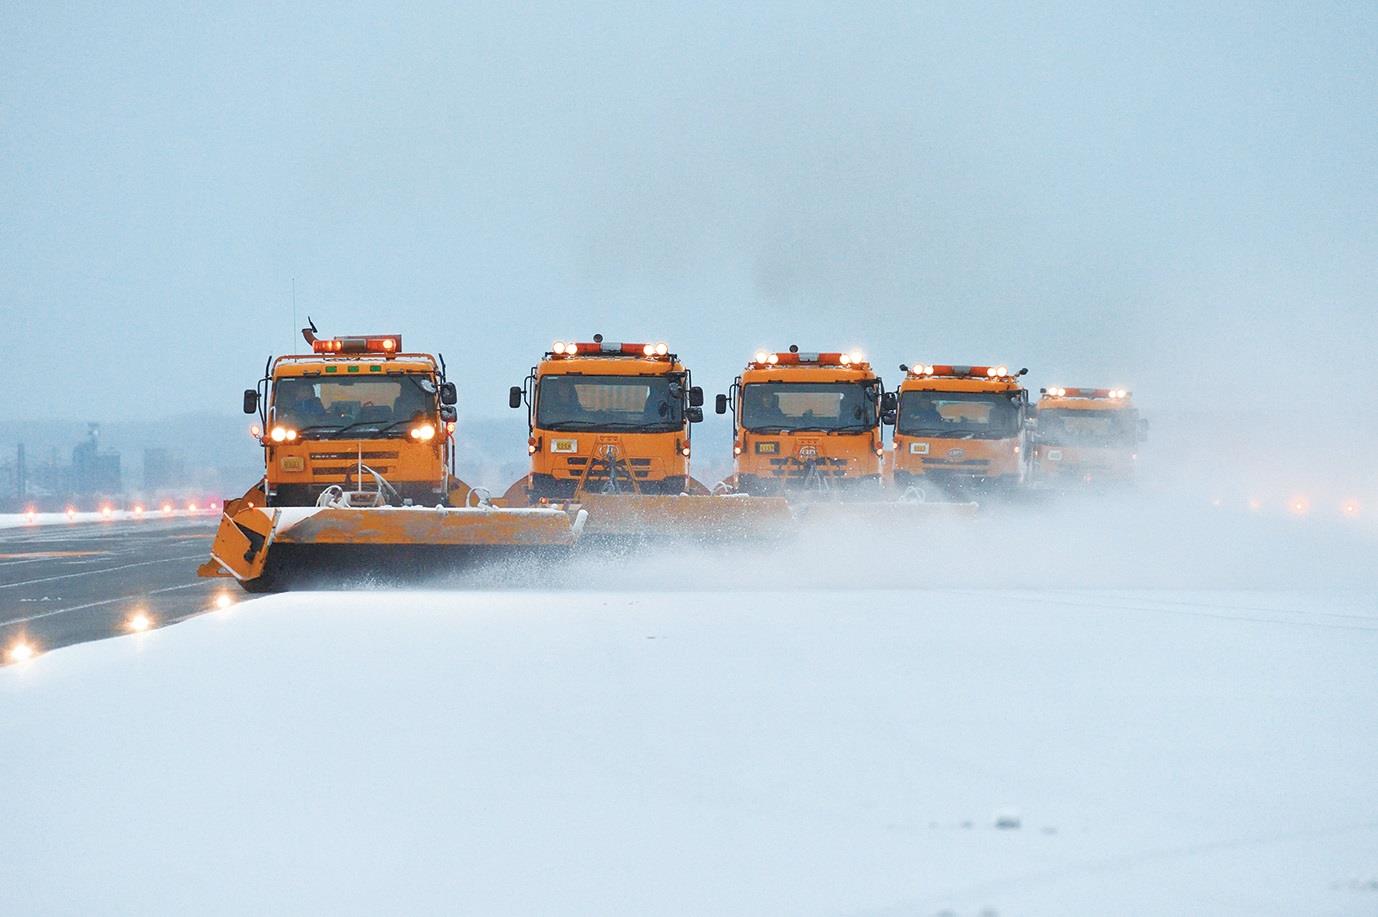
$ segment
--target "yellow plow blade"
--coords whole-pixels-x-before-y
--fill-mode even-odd
[[[275,590],[300,581],[325,586],[355,577],[393,574],[410,577],[447,572],[458,563],[566,554],[578,538],[588,516],[577,507],[516,509],[477,505],[473,507],[279,508],[247,507],[223,517],[213,545],[211,562],[201,566],[200,575],[232,575],[249,591]]]
[[[725,495],[688,495],[596,494],[584,493],[579,496],[580,503],[589,515],[585,535],[598,538],[637,538],[724,541],[778,536],[789,533],[793,520],[789,504],[784,498]]]

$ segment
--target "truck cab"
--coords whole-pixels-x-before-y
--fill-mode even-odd
[[[447,502],[455,483],[452,472],[456,393],[454,385],[446,381],[443,364],[429,354],[403,353],[400,334],[316,338],[314,326],[302,331],[313,352],[271,358],[257,387],[244,391],[244,413],[259,415],[252,431],[264,449],[265,475],[261,490],[268,506],[316,506],[325,492],[372,492],[380,505],[435,505]]]
[[[702,420],[703,391],[692,384],[691,374],[665,343],[633,343],[605,341],[601,334],[586,342],[556,341],[529,373],[523,385],[510,388],[509,407],[528,409],[530,469],[527,479],[513,486],[525,489],[527,502],[573,500],[581,493],[658,495],[706,491],[689,476],[692,425]]]
[[[1029,463],[1028,445],[1029,397],[1020,380],[1027,368],[1012,374],[1004,365],[912,364],[899,367],[906,375],[899,387],[894,438],[893,477],[895,486],[906,489],[931,484],[949,490],[986,490],[1011,489],[1025,482]]]
[[[1124,389],[1106,389],[1049,387],[1042,390],[1037,408],[1034,453],[1034,474],[1041,485],[1056,486],[1128,483],[1134,478],[1137,462],[1137,445],[1145,434],[1146,424],[1132,400],[1132,393]]]
[[[892,397],[884,392],[883,383],[860,352],[802,352],[793,344],[786,352],[758,351],[727,392],[716,397],[716,413],[732,413],[734,469],[731,485],[738,492],[756,495],[785,494],[810,491],[853,490],[869,485],[880,487],[882,468],[882,418],[892,407]]]

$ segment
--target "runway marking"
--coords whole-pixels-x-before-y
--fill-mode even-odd
[[[0,553],[0,559],[35,559],[66,558],[100,556],[108,556],[113,552],[105,551],[46,551],[44,552]]]
[[[28,616],[0,622],[0,626],[5,626],[25,623],[65,613],[124,602],[131,602],[153,595],[213,584],[199,580],[191,583],[157,589],[129,596],[124,596],[87,603],[81,605],[47,611]]]
[[[11,583],[0,583],[0,589],[31,585],[83,576],[114,572],[120,570],[167,563],[203,559],[204,555],[198,554],[131,563],[97,570],[82,571]]]
[[[16,566],[26,564],[39,563],[43,562],[46,558],[27,558],[29,559],[17,560],[11,560],[0,562],[0,567]]]

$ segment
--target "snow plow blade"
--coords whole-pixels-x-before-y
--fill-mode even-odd
[[[793,518],[788,502],[784,498],[728,495],[703,495],[589,494],[580,494],[579,501],[589,515],[584,535],[601,540],[626,539],[686,540],[710,542],[782,536],[790,530]]]
[[[464,507],[280,508],[243,507],[223,516],[212,548],[211,559],[197,571],[202,576],[234,576],[247,591],[271,591],[301,586],[320,588],[377,576],[411,578],[454,571],[455,567],[490,560],[562,556],[577,542],[588,514],[573,505],[565,507],[514,509],[485,506]]]

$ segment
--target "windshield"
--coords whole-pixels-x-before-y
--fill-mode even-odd
[[[929,436],[940,438],[1004,438],[1016,435],[1020,430],[1022,392],[964,392],[906,391],[900,397],[897,431],[902,434]]]
[[[436,386],[433,378],[428,374],[412,373],[408,374],[350,378],[293,377],[277,379],[274,386],[274,422],[295,428],[300,434],[326,437],[344,434],[355,435],[396,430],[404,436],[407,423],[434,417],[437,410]]]
[[[1038,411],[1038,438],[1040,442],[1056,445],[1112,446],[1125,446],[1135,442],[1136,426],[1132,410],[1083,410],[1047,409]]]
[[[596,431],[628,430],[642,432],[666,432],[680,430],[684,424],[682,391],[672,390],[672,377],[662,374],[650,376],[608,376],[552,375],[543,377],[539,383],[536,400],[536,426],[546,430],[563,431],[587,430]]]
[[[877,389],[873,383],[844,383],[767,382],[747,384],[742,389],[742,425],[746,429],[758,432],[775,432],[805,430],[864,432],[873,429],[877,422],[876,402]]]

